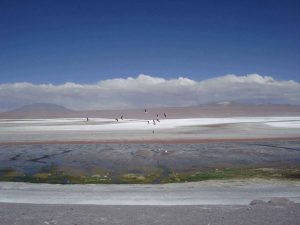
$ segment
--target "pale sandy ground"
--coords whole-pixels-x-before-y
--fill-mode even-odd
[[[208,181],[176,184],[140,185],[66,185],[40,184],[0,182],[0,202],[13,203],[53,204],[83,204],[106,205],[246,205],[255,199],[267,201],[275,197],[282,197],[287,198],[297,203],[300,203],[300,182],[296,181],[262,180],[258,179],[248,180]]]
[[[110,206],[80,205],[50,205],[20,204],[0,203],[0,224],[3,225],[89,225],[182,225],[298,225],[300,220],[300,204],[295,204],[284,201],[273,200],[271,203],[260,203],[255,205],[241,206],[181,206]]]
[[[229,225],[235,224],[248,225],[258,224],[265,225],[297,225],[300,221],[300,182],[285,182],[272,180],[268,181],[261,180],[237,181],[212,181],[196,183],[159,185],[47,185],[16,183],[0,183],[0,225],[13,224],[17,225],[56,224],[64,225],[95,224],[149,225],[153,224],[176,225],[216,224]],[[260,200],[250,201],[254,198]]]

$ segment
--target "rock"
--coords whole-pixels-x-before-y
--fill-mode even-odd
[[[267,204],[265,201],[261,200],[254,200],[250,202],[250,205],[253,205],[251,206],[256,205],[262,205]]]
[[[280,197],[276,198],[273,198],[267,202],[269,203],[267,204],[278,205],[288,205],[295,204],[294,202],[286,198]]]

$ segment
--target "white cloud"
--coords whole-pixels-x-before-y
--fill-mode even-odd
[[[245,76],[228,75],[200,81],[197,81],[182,77],[175,79],[164,79],[164,78],[141,75],[135,78],[129,77],[126,79],[119,78],[100,81],[94,84],[78,84],[69,82],[61,85],[45,84],[18,83],[6,84],[0,84],[0,110],[3,111],[11,109],[27,104],[42,102],[53,103],[65,106],[74,109],[84,110],[89,109],[101,109],[160,106],[178,106],[195,105],[204,103],[233,101],[247,103],[271,103],[300,104],[300,83],[293,81],[280,81],[268,76],[263,76],[256,74],[250,74]]]

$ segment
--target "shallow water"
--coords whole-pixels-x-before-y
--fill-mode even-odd
[[[129,173],[140,174],[154,173],[160,171],[166,176],[172,172],[186,172],[197,171],[205,169],[228,168],[281,168],[300,167],[300,141],[265,141],[261,142],[221,143],[191,144],[19,144],[0,145],[0,175],[9,170],[13,170],[21,173],[30,175],[41,172],[46,172],[55,169],[66,172],[75,176],[90,176],[96,174],[103,174],[107,173],[116,175]]]

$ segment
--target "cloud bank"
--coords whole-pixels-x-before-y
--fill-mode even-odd
[[[262,76],[258,74],[251,74],[243,76],[232,75],[228,75],[200,81],[197,81],[182,77],[175,79],[167,79],[145,75],[142,74],[134,78],[133,77],[104,80],[94,84],[78,84],[69,82],[61,85],[45,84],[33,84],[25,82],[21,83],[10,83],[0,84],[0,110],[5,111],[28,104],[44,102],[58,104],[73,109],[81,110],[100,109],[127,108],[169,106],[185,106],[216,102],[232,101],[243,103],[258,103],[293,104],[300,104],[300,83],[293,81],[277,80],[268,76]]]

